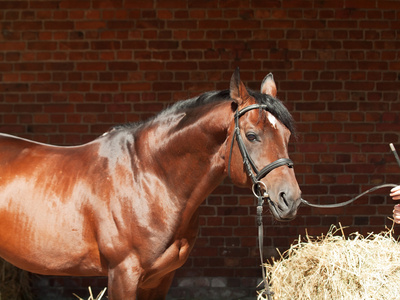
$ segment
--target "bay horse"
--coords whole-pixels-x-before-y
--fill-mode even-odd
[[[53,146],[5,134],[0,134],[0,256],[21,269],[45,275],[88,276],[108,276],[108,292],[110,300],[141,299],[164,299],[170,286],[175,270],[184,264],[194,244],[198,228],[198,206],[228,175],[235,186],[254,187],[254,177],[260,192],[267,193],[270,210],[277,220],[289,220],[295,217],[300,201],[301,193],[288,157],[288,140],[294,128],[291,115],[276,97],[276,87],[272,76],[268,75],[263,81],[260,92],[246,89],[237,69],[232,76],[229,90],[208,92],[198,97],[177,103],[145,122],[115,127],[94,141],[78,146]],[[246,170],[243,160],[251,160],[252,171]],[[252,176],[254,170],[266,165],[271,166]],[[248,157],[242,157],[243,146]]]

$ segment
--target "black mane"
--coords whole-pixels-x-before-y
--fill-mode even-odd
[[[210,103],[215,103],[223,101],[227,101],[231,99],[229,90],[224,90],[218,91],[207,92],[197,97],[182,101],[177,102],[168,108],[164,110],[149,120],[150,121],[165,116],[197,108]],[[280,100],[269,95],[260,93],[249,89],[248,90],[249,95],[253,97],[258,104],[266,104],[268,108],[266,109],[274,116],[294,134],[295,132],[295,127],[293,118],[287,109]],[[132,129],[148,121],[145,121],[144,122],[123,124],[112,127],[111,130],[124,129],[122,128]]]

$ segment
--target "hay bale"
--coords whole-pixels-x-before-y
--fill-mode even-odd
[[[323,299],[375,299],[398,299],[400,294],[400,243],[392,237],[392,230],[388,230],[379,234],[369,234],[366,238],[358,233],[353,233],[346,238],[341,227],[337,228],[332,226],[327,235],[316,238],[306,237],[304,241],[299,240],[295,243],[283,254],[279,260],[265,265],[274,296],[274,300],[293,299],[310,299],[314,300]],[[266,299],[261,294],[258,299]],[[335,236],[338,232],[342,233]]]
[[[31,290],[31,285],[30,274],[26,271],[20,269],[1,259],[0,260],[0,300],[33,300],[33,294]]]

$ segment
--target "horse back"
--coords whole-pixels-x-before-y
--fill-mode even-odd
[[[94,202],[99,199],[95,194],[94,187],[92,180],[99,180],[98,176],[90,176],[90,173],[95,174],[93,165],[100,165],[96,156],[96,144],[73,147],[60,147],[39,143],[8,135],[0,134],[0,256],[23,269],[42,274],[70,275],[75,274],[104,274],[99,251],[95,241],[95,224],[91,222]]]

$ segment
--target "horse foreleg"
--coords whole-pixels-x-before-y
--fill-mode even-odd
[[[174,276],[175,270],[183,265],[187,259],[191,250],[191,246],[186,239],[181,239],[175,241],[153,264],[150,269],[145,270],[144,280],[140,283],[138,291],[138,300],[160,300],[165,299]]]
[[[138,290],[138,294],[137,299],[140,300],[164,300],[166,297],[175,274],[175,271],[173,271],[163,277],[158,285],[159,286],[149,289],[143,289],[139,288]]]
[[[139,279],[141,275],[141,269],[138,264],[136,257],[132,257],[124,260],[114,267],[109,269],[108,276],[108,300],[136,300],[136,296],[137,292]]]

